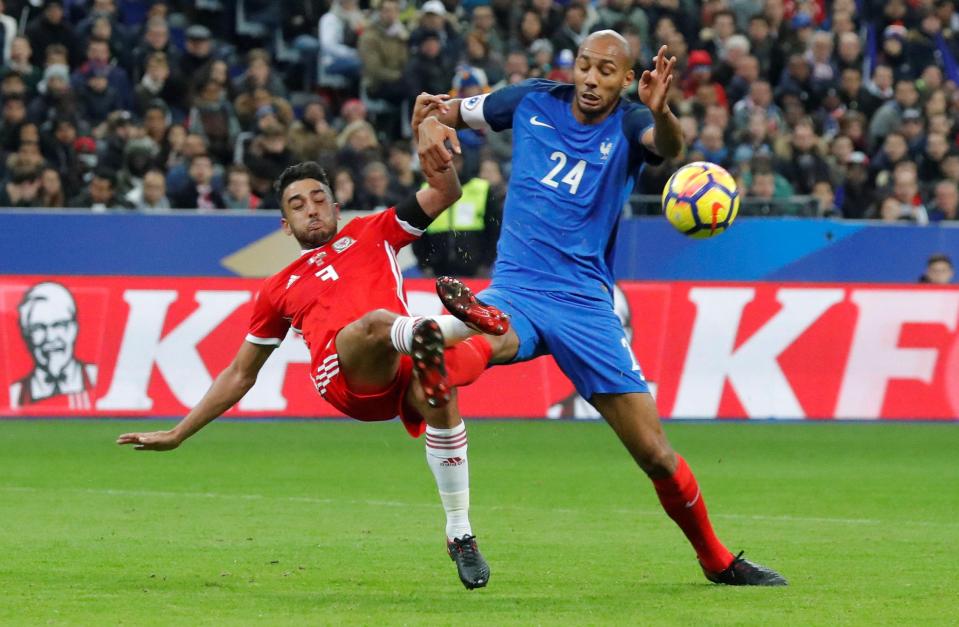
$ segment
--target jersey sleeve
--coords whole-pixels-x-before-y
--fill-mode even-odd
[[[394,206],[372,216],[359,219],[365,220],[364,231],[373,233],[385,240],[397,251],[421,237],[426,229],[413,224],[416,220],[403,219],[398,213],[398,207]],[[409,204],[405,201],[399,205]]]
[[[474,130],[482,130],[489,129],[498,132],[512,127],[513,114],[521,101],[528,93],[536,91],[547,91],[559,85],[557,82],[543,79],[528,79],[519,83],[499,89],[493,93],[479,95],[463,100],[460,106],[460,112],[463,120]]]
[[[651,113],[645,106],[633,105],[625,114],[623,120],[623,132],[629,143],[631,150],[642,162],[654,165],[662,164],[663,158],[645,146],[642,139],[647,130],[653,127],[654,123]]]
[[[274,306],[270,297],[270,282],[266,281],[262,286],[255,299],[246,341],[259,345],[270,346],[279,346],[290,328],[290,324]]]

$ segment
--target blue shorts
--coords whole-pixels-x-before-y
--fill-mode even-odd
[[[519,349],[511,363],[527,361],[546,354],[551,354],[566,376],[572,381],[580,395],[587,400],[597,393],[615,393],[648,392],[649,388],[631,348],[621,322],[610,303],[566,293],[516,290],[495,286],[482,291],[478,296],[481,300],[497,307],[511,316],[511,325],[519,339]]]

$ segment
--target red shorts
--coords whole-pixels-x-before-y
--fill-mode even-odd
[[[406,394],[413,375],[412,359],[407,355],[401,355],[397,374],[393,381],[383,390],[371,393],[359,393],[352,391],[340,371],[334,342],[330,344],[313,379],[317,390],[329,404],[347,416],[362,421],[386,421],[399,416],[409,434],[413,437],[418,437],[424,433],[426,425],[425,420],[418,412],[406,403]]]

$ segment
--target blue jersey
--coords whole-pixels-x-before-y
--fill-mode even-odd
[[[623,100],[603,122],[591,125],[578,123],[571,112],[575,86],[533,78],[488,94],[465,99],[461,104],[461,116],[472,129],[513,130],[513,161],[493,276],[493,286],[571,293],[611,301],[613,254],[617,225],[643,163],[660,159],[645,149],[640,137],[654,123],[647,107]]]

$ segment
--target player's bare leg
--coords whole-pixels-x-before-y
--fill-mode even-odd
[[[734,555],[719,540],[714,533],[696,478],[683,458],[673,451],[663,430],[654,399],[647,393],[595,394],[590,400],[614,430],[633,458],[652,481],[663,508],[682,530],[694,548],[706,577],[713,582],[734,585],[786,585],[786,580],[774,571]]]
[[[469,471],[466,426],[459,414],[455,388],[451,393],[451,402],[442,407],[433,407],[430,402],[418,377],[411,381],[407,401],[427,422],[425,439],[427,462],[434,476],[446,515],[446,545],[448,554],[455,563],[460,580],[468,590],[487,586],[491,570],[479,550],[469,520]]]
[[[358,393],[369,393],[384,389],[395,379],[399,366],[400,354],[393,345],[390,335],[391,328],[398,315],[387,310],[380,309],[369,312],[340,330],[335,339],[340,371],[351,388]]]

